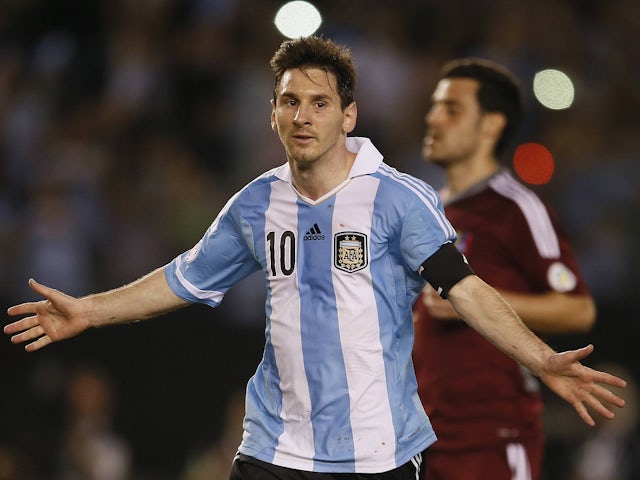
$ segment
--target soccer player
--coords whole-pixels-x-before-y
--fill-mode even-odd
[[[198,301],[216,307],[230,287],[254,271],[263,271],[267,290],[265,353],[248,385],[243,439],[232,468],[231,480],[290,479],[329,479],[339,472],[342,479],[415,480],[421,465],[421,452],[437,439],[419,399],[412,361],[413,330],[412,307],[426,280],[451,300],[464,318],[503,350],[520,361],[574,407],[586,423],[594,424],[589,408],[609,419],[614,415],[607,403],[621,407],[625,402],[605,387],[626,385],[622,379],[581,365],[593,346],[557,354],[527,328],[499,295],[473,273],[454,245],[455,233],[445,216],[438,195],[426,183],[390,168],[369,139],[346,136],[355,128],[357,111],[354,95],[356,76],[349,50],[319,36],[284,41],[270,61],[275,75],[271,122],[284,147],[287,162],[255,179],[232,197],[197,244],[165,266],[122,288],[77,299],[31,280],[31,287],[46,300],[11,306],[9,315],[27,315],[4,328],[14,342],[27,342],[26,351],[33,351],[93,327],[150,318]]]
[[[558,227],[556,219],[535,193],[514,178],[498,160],[517,132],[523,113],[520,88],[513,74],[500,65],[482,59],[459,59],[446,64],[432,97],[432,105],[425,118],[427,126],[424,148],[425,158],[441,167],[445,174],[445,185],[441,193],[447,217],[458,233],[457,247],[466,257],[477,275],[497,289],[530,328],[540,334],[587,331],[595,322],[595,307],[566,236]],[[499,350],[462,321],[452,306],[427,286],[414,307],[416,336],[414,358],[420,397],[440,440],[428,452],[425,471],[426,479],[469,480],[490,478],[494,480],[536,480],[540,478],[544,441],[541,416],[542,406],[539,385],[530,371]]]

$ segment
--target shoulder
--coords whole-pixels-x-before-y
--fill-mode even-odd
[[[381,162],[376,172],[372,175],[380,180],[382,188],[388,190],[391,196],[400,198],[405,202],[409,200],[434,205],[440,204],[440,197],[434,188],[423,180],[406,173],[400,171],[383,162]]]
[[[544,257],[554,257],[558,255],[559,247],[556,229],[549,208],[536,193],[514,178],[506,169],[492,178],[489,183],[492,190],[511,204],[512,212],[522,218],[533,238],[540,253]]]
[[[494,176],[489,181],[489,188],[500,196],[509,201],[523,211],[531,210],[546,214],[548,208],[538,195],[529,188],[519,181],[507,170],[504,170]]]
[[[220,211],[215,224],[223,218],[240,220],[238,219],[245,217],[250,213],[254,213],[260,210],[262,206],[267,205],[269,201],[269,197],[272,183],[279,180],[277,176],[278,168],[274,168],[258,176],[251,181],[229,198],[226,204]]]
[[[256,177],[248,183],[233,196],[230,200],[230,202],[235,203],[242,201],[252,201],[264,196],[267,195],[270,190],[271,184],[279,180],[278,173],[282,167],[276,167]]]

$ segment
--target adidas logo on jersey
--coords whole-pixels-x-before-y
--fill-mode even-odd
[[[308,230],[304,236],[303,240],[324,240],[325,238],[324,234],[322,234],[320,229],[317,223],[313,223],[315,224]]]

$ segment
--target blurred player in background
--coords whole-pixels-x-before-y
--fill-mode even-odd
[[[217,307],[227,290],[253,272],[263,271],[267,290],[265,355],[247,386],[243,437],[229,477],[233,480],[289,479],[306,480],[340,479],[415,480],[421,468],[422,451],[437,439],[418,397],[412,361],[413,331],[412,307],[426,280],[453,303],[463,317],[507,353],[522,362],[571,405],[588,425],[595,423],[588,409],[612,419],[611,405],[623,406],[625,402],[602,385],[624,387],[625,381],[581,364],[593,346],[557,354],[527,328],[497,293],[474,274],[453,244],[456,234],[445,217],[438,195],[428,184],[390,168],[368,138],[346,136],[356,127],[355,71],[349,50],[319,37],[304,37],[284,42],[270,61],[275,75],[271,122],[285,149],[287,162],[261,175],[232,197],[195,247],[135,282],[107,292],[76,299],[32,280],[29,285],[46,300],[13,306],[7,313],[26,316],[4,328],[15,343],[26,342],[29,352],[83,332],[88,328],[146,319],[198,302]],[[217,373],[212,365],[212,382]]]
[[[514,178],[499,160],[517,132],[523,115],[520,86],[514,76],[502,66],[480,59],[459,59],[446,64],[432,97],[432,105],[425,118],[427,126],[423,152],[426,158],[444,169],[446,183],[441,193],[446,215],[458,233],[457,245],[477,274],[500,292],[527,325],[539,335],[587,331],[594,325],[596,310],[567,238],[558,226],[556,218],[535,193]],[[544,441],[541,415],[542,405],[538,381],[527,369],[497,349],[464,322],[449,303],[427,285],[414,307],[415,333],[414,361],[419,385],[419,394],[439,439],[429,450],[425,462],[426,480],[536,480],[540,478]]]

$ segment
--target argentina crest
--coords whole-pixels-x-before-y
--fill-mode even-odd
[[[367,235],[357,232],[342,232],[334,235],[334,266],[338,269],[350,273],[358,271],[364,268],[368,265]]]

